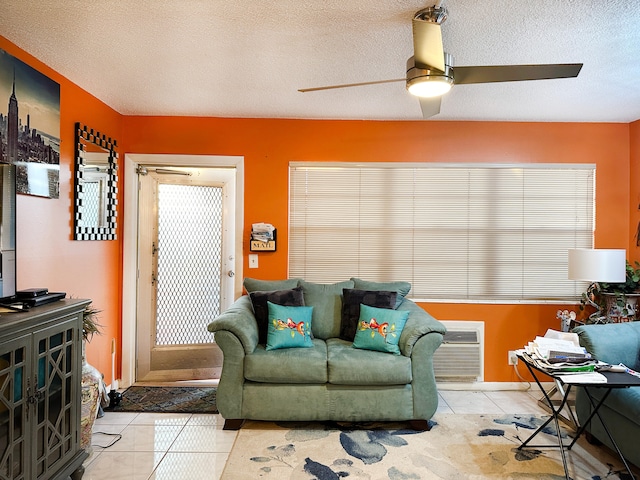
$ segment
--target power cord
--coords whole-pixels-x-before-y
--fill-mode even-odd
[[[519,365],[515,364],[513,365],[514,371],[515,373],[522,383],[527,385],[525,391],[530,390],[532,385],[531,386],[531,382],[523,378],[519,372],[518,368],[516,367]]]
[[[105,449],[110,447],[114,445],[116,443],[122,438],[122,434],[118,434],[102,432],[93,432],[93,435],[103,435],[107,436],[116,437],[112,442],[107,445],[102,445],[94,444],[92,440],[92,445],[101,448]]]

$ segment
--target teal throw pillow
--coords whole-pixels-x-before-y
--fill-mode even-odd
[[[268,324],[266,350],[272,350],[284,348],[303,347],[311,347],[313,346],[310,334],[313,309],[311,306],[283,306],[275,304],[271,302],[267,302],[268,308]]]
[[[408,318],[409,312],[372,307],[367,305],[362,304],[360,308],[360,313],[358,325],[353,344],[354,348],[373,350],[400,355],[400,350],[398,346],[400,336]]]

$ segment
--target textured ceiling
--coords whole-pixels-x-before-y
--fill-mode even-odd
[[[124,115],[185,115],[194,116],[420,120],[419,102],[408,94],[403,83],[396,83],[301,94],[299,88],[405,77],[405,62],[412,53],[411,19],[416,11],[435,3],[431,0],[0,0],[0,33]],[[443,25],[444,48],[454,56],[456,65],[485,65],[551,63],[585,63],[578,78],[493,84],[455,86],[443,99],[441,113],[432,120],[581,121],[592,122],[631,122],[640,118],[640,0],[446,0],[449,18]]]

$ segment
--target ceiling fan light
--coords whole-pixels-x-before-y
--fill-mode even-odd
[[[407,89],[411,95],[423,98],[428,98],[441,96],[447,93],[451,88],[453,83],[449,77],[441,76],[426,76],[412,79],[407,82]]]

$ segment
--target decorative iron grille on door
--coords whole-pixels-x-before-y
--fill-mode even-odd
[[[222,188],[218,187],[160,183],[158,187],[158,219],[156,345],[183,345],[211,343],[212,337],[205,327],[220,313],[221,301],[221,283],[220,276],[222,261]]]

